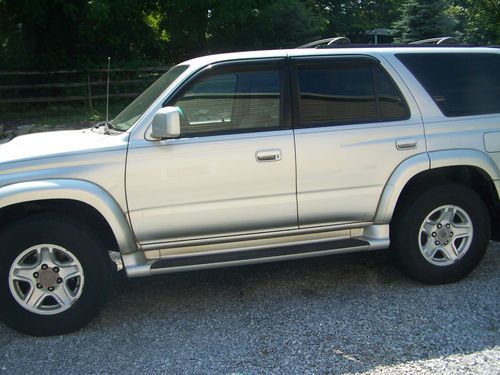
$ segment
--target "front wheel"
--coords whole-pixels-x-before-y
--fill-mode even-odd
[[[490,222],[489,215],[484,203],[476,193],[463,185],[451,184],[432,188],[420,194],[411,196],[397,211],[391,226],[391,240],[399,261],[405,271],[413,278],[421,282],[429,284],[437,284],[454,282],[468,275],[477,265],[486,251],[490,236]]]
[[[38,336],[45,336],[68,333],[80,328],[92,319],[103,305],[110,286],[111,272],[107,255],[99,242],[84,225],[70,220],[52,215],[40,215],[19,222],[4,230],[0,236],[0,297],[3,307],[3,319],[7,325],[21,332]]]

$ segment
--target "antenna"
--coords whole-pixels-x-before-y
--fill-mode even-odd
[[[108,128],[109,112],[109,92],[110,74],[110,58],[108,55],[107,79],[106,100],[106,118],[105,125],[106,123],[106,128]]]

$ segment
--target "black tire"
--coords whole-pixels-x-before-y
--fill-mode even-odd
[[[404,200],[397,209],[391,225],[391,246],[399,262],[406,273],[415,280],[427,284],[441,284],[455,282],[465,277],[477,266],[487,249],[490,237],[490,220],[488,211],[482,199],[472,190],[464,185],[456,184],[448,184],[431,188],[424,191],[416,191]],[[468,215],[467,223],[470,219],[471,226],[470,231],[472,235],[461,240],[457,239],[458,246],[462,246],[460,241],[465,241],[463,255],[455,260],[447,260],[446,252],[437,250],[434,257],[427,255],[434,251],[431,247],[442,247],[446,240],[445,235],[440,231],[444,230],[443,224],[439,230],[430,229],[431,235],[436,237],[428,236],[427,229],[422,235],[421,227],[428,218],[437,223],[441,221],[438,219],[440,211],[436,211],[435,218],[428,215],[444,206],[453,206],[459,209],[459,213]],[[425,249],[429,237],[434,242],[429,244],[430,251],[424,256],[425,251],[421,251],[421,247]],[[450,229],[449,235],[453,237],[453,223]],[[441,244],[439,239],[444,239]],[[437,227],[427,226],[433,228]]]
[[[38,215],[18,222],[5,229],[0,235],[0,299],[3,311],[2,318],[8,326],[20,332],[36,336],[49,336],[69,333],[81,328],[96,316],[106,301],[111,283],[111,273],[109,257],[96,237],[84,225],[66,218],[54,215]],[[41,276],[36,280],[33,275],[34,284],[20,282],[11,290],[11,282],[14,278],[9,276],[13,264],[21,261],[17,258],[28,250],[41,244],[52,244],[69,251],[79,263],[77,269],[82,269],[79,277],[70,276],[64,281],[57,273],[57,282],[52,280],[53,276],[44,273],[46,285],[42,286]],[[65,305],[51,298],[43,297],[39,299],[43,308],[49,308],[67,309],[63,311],[55,310],[46,315],[30,311],[18,302],[19,294],[23,294],[23,288],[27,290],[26,297],[36,288],[29,285],[40,285],[39,290],[44,292],[64,285],[75,290],[75,300]],[[32,261],[42,275],[41,264],[37,265],[37,250],[34,250],[33,262],[29,256],[24,262]],[[62,263],[60,273],[70,269]],[[64,252],[55,254],[64,261]],[[53,263],[49,270],[55,273]],[[45,249],[43,254],[50,254]],[[39,306],[31,306],[36,310]]]

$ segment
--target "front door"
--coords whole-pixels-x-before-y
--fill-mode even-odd
[[[240,62],[229,65],[208,67],[187,83],[163,105],[177,106],[181,114],[181,134],[179,138],[160,141],[147,141],[129,150],[127,161],[126,185],[130,217],[138,241],[142,244],[197,239],[298,228],[295,180],[295,157],[293,133],[290,127],[282,93],[285,86],[284,61],[275,59],[261,62]]]

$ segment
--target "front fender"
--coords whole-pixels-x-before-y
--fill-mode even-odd
[[[0,208],[20,203],[43,200],[58,199],[64,199],[78,201],[85,203],[93,207],[102,215],[109,225],[115,236],[120,250],[122,254],[126,254],[134,252],[138,250],[133,234],[125,216],[118,204],[104,189],[90,182],[81,180],[69,179],[48,179],[46,180],[28,181],[7,185],[0,188]]]

